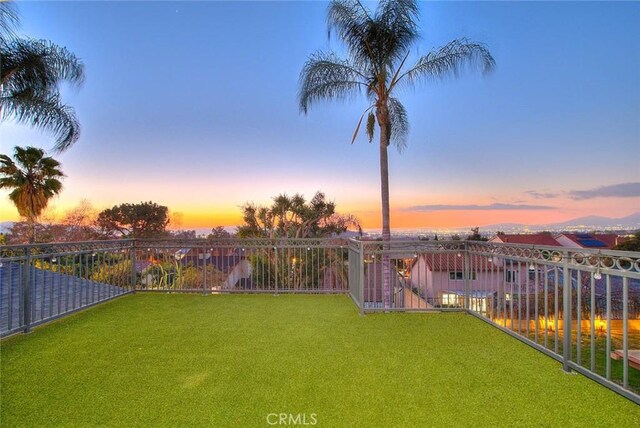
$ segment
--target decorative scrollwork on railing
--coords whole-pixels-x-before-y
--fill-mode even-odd
[[[513,244],[467,242],[467,250],[472,254],[479,254],[523,261],[539,262],[547,264],[555,264],[559,266],[566,263],[572,268],[581,268],[589,270],[598,269],[604,269],[627,272],[640,273],[640,253],[609,250],[579,249],[564,247],[529,246]]]

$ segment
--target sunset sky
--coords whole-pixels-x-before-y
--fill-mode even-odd
[[[19,2],[24,35],[49,39],[72,50],[86,65],[86,83],[78,90],[64,90],[65,102],[75,107],[82,126],[81,140],[58,157],[67,176],[63,193],[52,202],[56,212],[62,213],[86,198],[99,209],[125,202],[154,201],[182,214],[182,228],[238,225],[243,202],[268,203],[277,193],[302,193],[311,198],[320,189],[344,212],[356,214],[367,228],[380,228],[378,148],[362,137],[353,145],[348,144],[361,113],[368,106],[363,95],[344,102],[318,105],[305,116],[299,113],[297,97],[299,71],[309,54],[320,49],[343,50],[336,39],[327,40],[325,2],[46,2]],[[640,210],[640,2],[424,2],[420,4],[422,37],[415,53],[423,53],[462,36],[487,44],[497,63],[496,71],[486,78],[467,73],[445,82],[429,82],[400,95],[408,111],[411,127],[406,151],[390,150],[391,228],[482,226],[502,222],[549,223],[587,215],[622,217]],[[5,121],[0,126],[1,153],[9,153],[16,144],[52,148],[51,136]],[[3,222],[19,218],[5,191],[0,194],[0,211]]]

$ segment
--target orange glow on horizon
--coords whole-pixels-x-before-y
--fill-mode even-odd
[[[596,210],[591,207],[580,207],[580,209],[523,210],[449,210],[426,212],[405,210],[401,208],[410,204],[397,204],[401,207],[391,211],[391,229],[452,229],[472,227],[482,227],[503,223],[519,223],[525,225],[534,225],[560,222],[591,214],[615,217],[628,215],[637,210],[620,207],[620,212],[607,212],[606,207]],[[168,201],[159,201],[158,203],[169,206],[170,213],[179,215],[175,216],[176,222],[170,225],[170,229],[200,229],[221,226],[233,227],[242,223],[242,215],[241,204],[230,203],[205,205],[201,204],[173,204]],[[338,199],[336,203],[340,213],[350,213],[356,216],[364,229],[381,229],[381,213],[378,204],[373,202],[354,204],[349,204],[349,198],[345,201]],[[59,219],[69,210],[77,206],[78,201],[61,198],[53,201],[44,216],[44,220]],[[0,221],[18,221],[19,217],[16,208],[7,200],[1,200],[0,205]],[[101,202],[93,205],[98,211],[114,205],[114,203]]]

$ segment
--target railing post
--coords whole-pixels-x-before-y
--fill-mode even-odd
[[[359,251],[359,263],[358,267],[359,271],[358,280],[358,297],[360,305],[360,311],[361,315],[364,315],[365,306],[364,295],[364,244],[362,241],[358,241]]]
[[[134,238],[132,239],[131,248],[131,257],[130,255],[132,267],[131,268],[131,288],[133,293],[137,292],[136,291],[137,280],[136,263],[136,239]]]
[[[469,281],[470,273],[470,260],[467,242],[465,240],[464,245],[464,267],[463,271],[464,279],[464,309],[468,311],[470,310],[470,301],[469,297],[470,289],[470,279]]]
[[[22,286],[23,298],[23,316],[24,332],[26,333],[30,332],[31,316],[30,280],[31,266],[31,247],[26,246],[24,250],[25,254],[25,268],[23,272],[23,282]]]
[[[206,253],[207,255],[206,249],[205,247],[202,248],[203,266],[203,295],[207,295],[207,260]]]
[[[569,364],[571,357],[571,341],[572,321],[571,308],[572,288],[569,270],[569,258],[570,252],[565,250],[563,254],[563,319],[563,369],[566,373],[570,371]]]
[[[278,279],[279,264],[278,249],[277,245],[274,245],[275,261],[274,259],[275,269],[275,295],[278,295]]]

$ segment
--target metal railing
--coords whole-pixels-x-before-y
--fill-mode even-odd
[[[351,275],[350,279],[360,283],[350,285],[351,295],[362,313],[381,311],[464,311],[484,320],[561,362],[565,371],[576,370],[640,404],[640,275],[640,253],[605,250],[528,246],[469,241],[399,241],[383,243],[376,241],[355,241],[350,244],[350,255],[360,255],[360,273]]]
[[[343,293],[349,295],[362,313],[397,311],[457,311],[472,314],[561,362],[565,371],[576,370],[640,404],[640,253],[457,241],[394,241],[390,242],[332,239],[270,239],[196,240],[130,240],[9,246],[0,247],[0,335],[5,336],[113,298],[137,291],[215,294],[224,293]]]
[[[0,337],[21,331],[28,332],[32,327],[133,291],[132,273],[134,241],[100,241],[12,246],[0,246]]]
[[[501,281],[494,284],[485,281],[483,291],[493,294],[492,305],[482,309],[467,306],[471,313],[513,335],[563,363],[564,371],[576,370],[640,404],[640,292],[640,253],[618,251],[485,243],[468,243],[467,249],[470,259],[469,270],[483,276],[502,267]]]
[[[230,239],[222,240],[136,240],[136,264],[138,268],[137,289],[144,291],[222,293],[346,293],[348,289],[348,241],[340,239]]]
[[[190,240],[122,240],[4,246],[0,247],[0,337],[22,331],[28,331],[31,327],[121,295],[137,291],[169,292],[226,293],[346,293],[348,289],[348,241],[340,239],[272,239],[216,240],[194,239]]]

